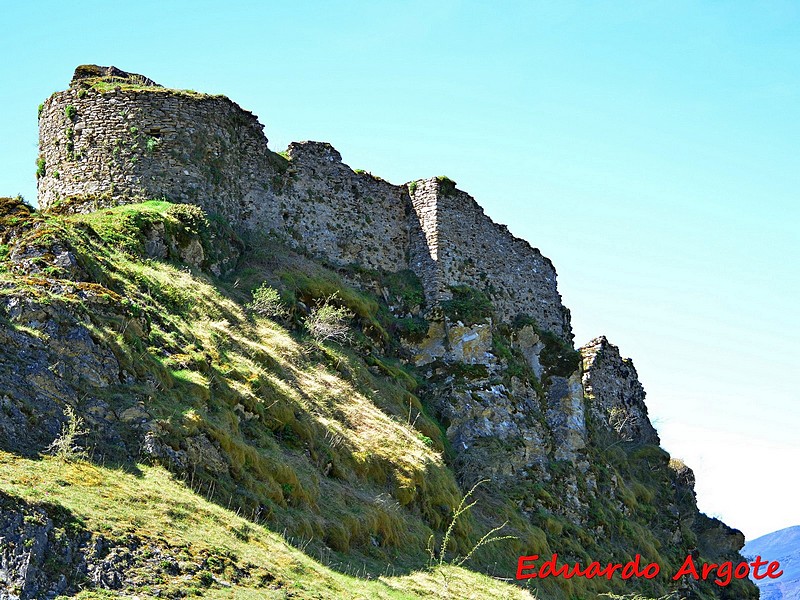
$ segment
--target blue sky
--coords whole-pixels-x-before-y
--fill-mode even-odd
[[[40,2],[4,5],[0,99],[0,193],[35,199],[36,108],[51,92],[66,87],[75,66],[82,63],[110,64],[146,75],[167,86],[225,94],[260,117],[273,150],[297,139],[330,141],[352,167],[367,169],[395,183],[446,173],[477,199],[491,216],[542,250],[556,264],[563,300],[571,309],[578,344],[603,333],[633,359],[648,394],[648,407],[667,449],[696,469],[700,508],[743,530],[749,538],[800,522],[794,477],[800,460],[800,396],[795,341],[799,339],[800,254],[796,231],[800,221],[800,4],[793,2],[457,2],[205,2]]]

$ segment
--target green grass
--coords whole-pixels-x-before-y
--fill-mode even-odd
[[[322,599],[361,598],[407,599],[422,597],[453,598],[533,598],[525,591],[462,568],[447,566],[393,576],[391,566],[372,580],[357,576],[359,565],[329,567],[311,558],[292,545],[282,536],[203,498],[162,468],[137,464],[138,474],[81,462],[67,463],[51,458],[31,460],[0,451],[0,464],[4,473],[0,490],[29,503],[49,502],[65,508],[83,529],[123,543],[133,531],[144,545],[149,544],[181,555],[183,562],[204,562],[219,570],[219,579],[230,579],[234,566],[246,568],[247,576],[229,588],[213,583],[202,591],[203,598],[318,598]],[[136,572],[125,575],[155,580],[150,589],[185,589],[186,581],[180,574]],[[76,598],[143,597],[139,589],[117,592],[83,591]]]
[[[122,91],[131,92],[143,92],[168,95],[177,95],[199,99],[217,97],[219,96],[197,92],[196,90],[166,88],[162,86],[154,86],[144,85],[125,79],[99,77],[82,80],[81,83],[86,88],[102,93],[113,91],[118,88]]]
[[[51,294],[47,283],[29,279],[31,293],[57,306],[69,304],[97,340],[112,349],[123,368],[142,379],[155,381],[156,389],[138,391],[150,397],[146,407],[158,423],[165,442],[177,450],[198,434],[214,443],[226,462],[228,471],[220,475],[198,468],[197,480],[215,484],[210,496],[227,505],[231,501],[247,514],[266,506],[272,524],[291,535],[315,539],[309,550],[320,554],[330,547],[363,557],[373,572],[401,547],[406,565],[425,563],[425,539],[442,528],[461,495],[453,475],[442,460],[440,430],[425,414],[410,423],[406,417],[410,406],[418,415],[423,409],[411,390],[417,383],[396,364],[386,361],[383,375],[375,376],[356,352],[339,353],[335,347],[309,347],[299,333],[292,333],[267,318],[254,317],[213,278],[180,265],[142,258],[142,229],[163,222],[168,234],[204,233],[193,212],[165,202],[155,201],[79,215],[47,217],[43,227],[15,241],[19,245],[45,248],[57,241],[73,249],[82,268],[92,276],[98,294],[112,299],[114,311],[80,303],[72,292]],[[303,295],[344,289],[341,300],[360,312],[364,319],[374,318],[378,307],[374,300],[346,288],[332,276],[318,280],[298,273],[292,280]],[[119,385],[92,392],[123,411],[133,390]],[[462,546],[469,544],[469,522],[456,532]],[[10,291],[24,282],[6,273]]]
[[[337,589],[368,597],[515,597],[486,578],[447,567],[428,572],[426,546],[431,534],[439,547],[463,495],[453,466],[468,474],[470,465],[460,464],[432,407],[431,391],[439,384],[458,386],[475,379],[512,386],[511,377],[528,382],[534,392],[525,417],[546,429],[544,394],[550,378],[573,373],[579,358],[569,345],[536,329],[544,344],[542,381],[537,380],[512,342],[515,328],[536,324],[529,319],[493,327],[494,351],[509,368],[499,372],[482,365],[439,365],[430,379],[402,362],[402,347],[388,332],[425,329],[421,316],[406,324],[394,318],[388,303],[407,315],[422,301],[420,282],[409,274],[326,267],[262,235],[239,239],[219,217],[206,218],[198,209],[159,200],[69,216],[33,212],[18,199],[0,198],[0,228],[14,233],[0,250],[0,296],[21,295],[51,311],[68,310],[136,381],[85,390],[119,414],[142,402],[161,441],[175,451],[214,447],[224,465],[218,473],[202,462],[188,467],[135,465],[141,433],[120,428],[120,435],[136,447],[124,470],[104,469],[104,460],[119,460],[119,447],[92,447],[96,466],[80,463],[60,467],[50,459],[33,461],[5,455],[3,489],[31,501],[46,500],[45,492],[84,519],[91,531],[138,531],[149,539],[163,531],[169,543],[188,545],[197,556],[213,547],[230,548],[239,561],[262,565],[275,577],[264,589],[247,582],[234,588],[204,587],[199,574],[191,582],[207,597],[285,597],[297,580],[300,597],[334,597]],[[695,511],[691,494],[678,497],[668,454],[654,446],[607,445],[588,411],[589,445],[586,451],[598,489],[590,495],[584,474],[568,461],[551,461],[543,472],[475,492],[478,504],[458,521],[448,542],[449,556],[466,555],[482,535],[508,520],[507,533],[517,538],[481,548],[469,562],[475,568],[511,575],[520,554],[557,552],[564,560],[623,560],[638,551],[668,567],[675,565],[687,548],[669,545],[675,524],[657,508],[676,503],[685,514]],[[174,253],[165,261],[144,255],[146,233],[160,229],[168,246],[199,239],[207,254],[236,249],[236,265],[220,278],[180,262]],[[302,329],[301,301],[310,308],[332,296],[353,314],[354,344],[312,343]],[[444,309],[450,318],[476,323],[494,314],[486,295],[472,288],[456,288]],[[538,589],[548,599],[591,597],[602,591],[627,592],[623,583],[547,579]],[[277,322],[245,308],[261,284],[278,289],[289,314]],[[521,452],[520,436],[483,439],[473,447],[484,462]],[[73,281],[47,261],[55,244],[74,253],[84,281]],[[581,524],[564,515],[564,490],[572,481],[589,506]],[[21,275],[8,257],[19,249],[38,253],[45,275]],[[17,333],[47,344],[48,333],[25,324],[8,323]],[[389,301],[346,283],[356,279],[367,289],[388,289]],[[659,595],[669,583],[661,582],[638,591]],[[682,538],[693,545],[699,537],[681,524]],[[57,468],[68,485],[54,483]],[[85,592],[83,597],[105,597],[99,592]]]
[[[439,189],[442,194],[446,196],[454,195],[456,191],[456,182],[446,176],[437,176],[436,179],[439,185]]]

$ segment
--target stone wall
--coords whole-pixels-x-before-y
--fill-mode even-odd
[[[448,298],[450,286],[468,285],[487,292],[499,313],[510,318],[522,313],[532,316],[539,326],[571,341],[570,313],[563,305],[557,289],[555,269],[550,261],[525,241],[512,235],[506,226],[494,223],[471,196],[457,189],[452,181],[442,178],[416,182],[412,199],[430,248],[430,253],[436,263],[436,273],[430,279],[426,293],[438,300]]]
[[[352,171],[329,144],[311,142],[293,143],[284,157],[270,151],[258,118],[224,97],[169,90],[157,86],[138,89],[117,88],[103,93],[76,81],[71,89],[54,94],[44,103],[40,118],[40,158],[45,166],[37,184],[41,208],[67,207],[71,210],[92,210],[103,206],[163,197],[172,201],[196,203],[211,213],[219,213],[244,228],[272,231],[283,236],[286,241],[339,264],[358,263],[369,268],[397,271],[407,267],[410,203],[406,186],[395,186],[371,175]]]
[[[491,221],[473,199],[445,179],[429,179],[398,187],[372,175],[351,170],[329,143],[295,142],[281,155],[271,152],[258,119],[227,98],[162,88],[142,76],[103,67],[79,67],[70,89],[53,94],[44,104],[40,115],[40,150],[39,205],[44,209],[87,211],[105,206],[156,198],[198,204],[211,213],[220,213],[240,228],[270,232],[336,265],[357,263],[366,268],[396,271],[410,268],[421,278],[430,307],[450,296],[450,286],[469,285],[488,292],[500,316],[510,319],[523,312],[535,318],[539,326],[571,341],[569,313],[560,302],[553,265],[540,252]],[[114,71],[109,85],[97,87],[88,76]]]
[[[342,162],[341,156],[330,144],[315,142],[291,143],[287,151],[289,159],[282,174],[272,175],[278,185],[272,185],[265,202],[254,202],[252,218],[249,223],[250,228],[270,228],[286,234],[290,242],[341,266],[356,262],[365,268],[398,271],[408,268],[409,227],[414,223],[409,218],[409,200],[406,186],[396,186],[364,172],[355,172]]]
[[[432,305],[451,296],[445,285],[440,263],[438,259],[438,237],[439,233],[438,210],[438,182],[434,179],[416,181],[409,184],[413,209],[417,227],[411,230],[410,243],[410,254],[411,262],[410,267],[419,277],[424,289],[427,302]]]
[[[39,206],[47,210],[75,195],[89,200],[87,209],[103,203],[119,203],[163,197],[174,201],[196,203],[236,221],[246,221],[257,197],[265,197],[264,177],[271,175],[270,157],[262,128],[256,117],[225,97],[178,92],[156,87],[135,90],[99,92],[91,88],[72,88],[53,95],[44,103],[39,121],[40,161],[44,161],[44,173],[38,180]]]

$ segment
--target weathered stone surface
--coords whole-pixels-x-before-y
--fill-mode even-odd
[[[144,86],[148,86],[161,87],[152,80],[142,75],[124,71],[114,66],[81,65],[76,68],[71,82],[71,86],[75,86],[88,79],[92,79],[100,77],[126,83]]]
[[[144,249],[147,256],[158,259],[164,259],[168,257],[169,253],[166,237],[165,227],[163,222],[153,223],[153,225],[143,232],[145,238],[144,245]]]
[[[577,371],[568,378],[560,377],[552,377],[547,392],[547,422],[553,434],[556,446],[554,455],[556,460],[564,460],[575,461],[578,456],[578,452],[586,447],[586,430],[585,413],[580,371]]]
[[[543,367],[540,360],[540,355],[545,346],[532,326],[526,325],[517,332],[512,340],[512,344],[514,348],[519,350],[525,358],[529,366],[534,373],[536,377],[541,379],[543,371]]]
[[[76,406],[92,427],[92,442],[106,451],[125,452],[119,433],[111,424],[117,418],[102,397],[102,389],[123,382],[125,377],[113,352],[104,344],[95,339],[79,316],[74,314],[75,306],[52,300],[40,301],[23,293],[4,295],[0,307],[5,324],[0,323],[0,369],[2,373],[3,395],[0,401],[0,449],[30,454],[44,451],[60,432],[64,416],[64,404]],[[110,301],[99,297],[91,290],[82,289],[79,284],[67,285],[53,282],[53,290],[82,300],[95,311],[113,311],[117,309]]]
[[[204,251],[202,245],[198,239],[193,238],[184,245],[178,247],[178,252],[182,261],[196,267],[200,267],[205,259]]]
[[[85,530],[81,521],[60,505],[48,503],[32,503],[0,491],[0,600],[51,600],[58,596],[73,596],[89,582],[95,589],[120,590],[126,587],[134,589],[154,589],[163,584],[163,571],[166,566],[174,573],[182,572],[189,580],[193,574],[208,568],[207,558],[196,562],[178,561],[180,549],[143,543],[136,537],[131,535],[124,539],[119,536],[112,540]]]
[[[645,393],[631,360],[622,358],[617,347],[609,343],[604,336],[591,341],[580,350],[583,358],[583,385],[587,396],[591,401],[591,410],[598,422],[613,430],[624,440],[656,445],[660,443],[657,433],[650,421],[645,403]]]
[[[525,241],[512,235],[506,226],[494,223],[472,197],[456,188],[449,180],[431,179],[414,182],[412,202],[427,243],[430,265],[426,270],[423,262],[412,263],[412,268],[422,270],[421,278],[430,302],[450,298],[449,288],[458,285],[468,285],[487,292],[499,314],[509,319],[521,314],[533,317],[540,326],[557,334],[567,340],[571,340],[571,328],[568,310],[563,306],[556,284],[556,272],[551,262]]]
[[[142,76],[91,65],[79,68],[73,87],[48,98],[40,116],[40,159],[45,168],[37,183],[40,207],[60,211],[87,211],[118,204],[163,197],[172,201],[199,204],[210,214],[220,213],[241,229],[273,232],[289,243],[337,265],[359,264],[366,268],[390,271],[413,270],[422,281],[429,306],[449,297],[451,285],[468,285],[486,291],[504,320],[524,312],[535,319],[540,327],[571,341],[569,311],[562,306],[552,262],[489,218],[471,197],[455,188],[453,183],[435,178],[397,186],[364,172],[353,172],[330,144],[317,142],[291,143],[284,157],[270,151],[258,118],[225,97],[179,92],[158,87]],[[101,92],[82,84],[83,79],[111,75],[144,86]],[[156,235],[147,249],[154,257],[164,254]],[[193,265],[200,260],[194,248],[184,258]]]
[[[220,474],[228,472],[228,465],[217,447],[204,435],[198,435],[186,439],[187,451],[187,456],[192,467],[196,469],[204,469],[211,473]]]
[[[89,536],[62,536],[64,523],[54,524],[52,513],[55,507],[31,505],[0,491],[0,600],[19,600],[52,598],[66,591],[68,584],[67,580],[62,574],[59,578],[44,568],[44,563],[49,559],[58,563],[58,567],[73,571],[85,570],[79,546]]]
[[[478,364],[487,365],[495,363],[495,356],[491,353],[492,345],[492,334],[490,322],[466,326],[460,322],[449,325],[443,320],[439,320],[430,322],[428,332],[422,342],[416,345],[408,344],[414,355],[414,363],[417,367],[429,364],[438,359],[467,364]]]
[[[490,477],[497,481],[509,481],[537,473],[545,473],[552,444],[550,432],[544,427],[540,418],[541,410],[535,390],[518,384],[513,391],[501,383],[495,383],[488,379],[459,380],[457,385],[448,388],[446,381],[439,390],[438,405],[444,421],[448,424],[447,434],[456,452],[461,475],[468,478]]]
[[[163,441],[158,424],[154,430],[147,432],[144,437],[142,444],[142,454],[147,457],[178,471],[184,471],[188,465],[188,459],[185,451],[177,450],[172,448]]]

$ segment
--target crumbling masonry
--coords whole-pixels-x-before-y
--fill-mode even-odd
[[[142,76],[94,66],[78,68],[69,89],[52,95],[41,107],[38,195],[41,208],[82,211],[110,205],[164,197],[172,201],[198,204],[210,213],[219,213],[241,228],[267,230],[337,265],[357,263],[367,268],[394,271],[411,269],[421,278],[429,304],[448,298],[452,286],[467,285],[486,291],[494,303],[498,313],[510,319],[521,312],[534,317],[539,326],[571,342],[572,337],[568,310],[562,305],[553,264],[536,249],[491,220],[471,196],[459,190],[446,177],[421,180],[398,186],[363,172],[355,172],[342,162],[340,154],[327,143],[303,142],[291,144],[284,155],[271,152],[257,117],[226,98],[164,88]],[[89,83],[96,76],[115,77],[119,85],[100,88]]]

